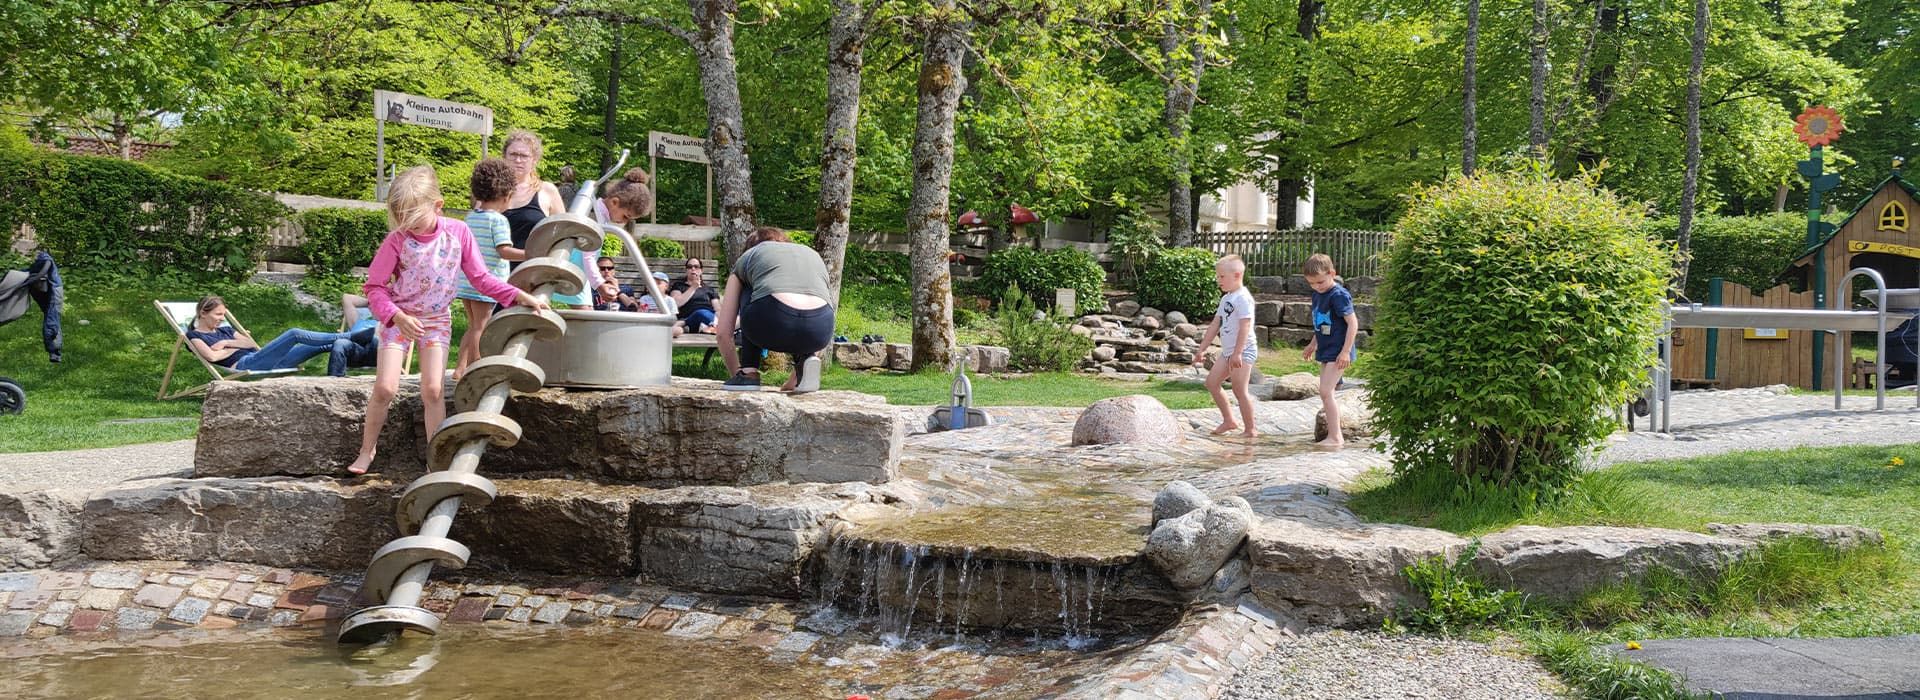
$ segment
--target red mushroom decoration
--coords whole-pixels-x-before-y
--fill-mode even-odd
[[[1030,210],[1017,204],[1010,205],[1010,223],[1017,225],[1024,224],[1035,223],[1039,221],[1038,217]]]
[[[979,226],[985,224],[984,217],[974,210],[968,210],[960,216],[957,223],[962,226]]]
[[[1801,141],[1810,147],[1818,148],[1833,143],[1844,128],[1841,116],[1833,109],[1824,105],[1816,105],[1807,109],[1796,118],[1794,130]]]

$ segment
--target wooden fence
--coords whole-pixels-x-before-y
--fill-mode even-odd
[[[1814,343],[1832,343],[1831,335],[1820,331],[1806,330],[1722,328],[1718,329],[1680,328],[1674,330],[1673,377],[1680,382],[1710,384],[1722,388],[1756,387],[1782,384],[1811,389],[1814,376],[1811,360]],[[1756,308],[1813,309],[1813,292],[1794,293],[1786,284],[1756,294],[1743,285],[1721,282],[1718,306]],[[1711,368],[1708,361],[1708,345],[1714,346]]]
[[[1383,277],[1382,255],[1391,241],[1391,232],[1342,229],[1295,229],[1297,230],[1197,232],[1194,245],[1219,254],[1238,254],[1247,262],[1249,275],[1270,276],[1298,274],[1302,263],[1313,253],[1325,253],[1331,257],[1341,276],[1349,278],[1362,276]]]

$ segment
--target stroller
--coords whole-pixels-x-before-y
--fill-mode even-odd
[[[30,301],[39,306],[43,314],[42,339],[50,361],[61,362],[63,339],[60,322],[64,298],[63,284],[54,260],[46,252],[40,252],[26,269],[8,271],[0,276],[0,327],[24,316]],[[25,389],[11,378],[0,376],[0,415],[21,413],[25,407]]]
[[[1920,343],[1920,314],[1901,323],[1896,329],[1890,331],[1886,339],[1887,365],[1886,385],[1889,389],[1914,385],[1920,374]]]

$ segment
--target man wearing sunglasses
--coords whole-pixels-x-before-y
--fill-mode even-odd
[[[615,277],[616,269],[614,261],[607,258],[599,258],[597,262],[600,280],[600,286],[595,289],[594,300],[594,309],[605,311],[640,311],[641,307],[630,286],[620,285]]]

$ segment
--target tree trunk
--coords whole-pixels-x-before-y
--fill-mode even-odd
[[[1298,171],[1304,167],[1276,179],[1276,228],[1291,229],[1297,216],[1297,199],[1308,190],[1307,180],[1310,173]],[[1318,39],[1321,13],[1325,6],[1324,0],[1298,0],[1297,7],[1296,35],[1310,47],[1304,53],[1306,63],[1313,60],[1310,45]],[[1303,65],[1297,73],[1287,100],[1288,115],[1298,133],[1305,132],[1307,117],[1303,105],[1309,98],[1308,66]],[[1283,163],[1278,166],[1283,172],[1291,165]]]
[[[122,114],[114,114],[110,127],[112,136],[118,157],[123,160],[133,160],[131,126]]]
[[[1529,144],[1537,158],[1543,162],[1548,160],[1548,136],[1546,126],[1546,92],[1548,48],[1549,37],[1547,0],[1533,0],[1533,22],[1530,34],[1531,51],[1530,112]]]
[[[751,182],[751,168],[744,129],[742,103],[738,86],[736,61],[733,50],[733,22],[739,8],[738,0],[687,0],[696,26],[689,39],[699,67],[701,87],[707,106],[709,129],[706,147],[720,204],[720,215],[728,260],[737,258],[746,239],[754,230],[756,213]]]
[[[1781,182],[1776,189],[1773,206],[1772,213],[1783,213],[1790,193],[1790,188],[1788,182]]]
[[[841,290],[846,246],[850,231],[849,215],[856,162],[856,145],[866,31],[866,20],[860,0],[833,0],[834,14],[830,24],[827,69],[827,108],[821,164],[821,190],[815,225],[815,246],[827,268],[829,289],[837,305]]]
[[[622,65],[623,44],[620,33],[621,25],[616,22],[610,28],[611,45],[609,57],[606,97],[603,115],[603,151],[599,170],[604,172],[613,165],[617,147],[616,126],[619,89],[619,78]]]
[[[1691,230],[1696,202],[1701,155],[1700,128],[1701,90],[1709,15],[1708,0],[1694,0],[1694,10],[1690,65],[1688,77],[1685,169],[1678,220],[1677,245],[1681,254],[1677,288],[1684,289],[1690,264],[1689,257]]]
[[[1199,38],[1205,29],[1213,0],[1197,0],[1192,17],[1170,19],[1164,23],[1160,49],[1165,63],[1166,98],[1163,120],[1169,139],[1171,176],[1169,181],[1168,222],[1168,240],[1171,247],[1191,246],[1196,220],[1192,213],[1195,207],[1192,173],[1193,158],[1189,140],[1192,115],[1206,58]]]
[[[912,370],[950,367],[955,351],[950,268],[948,264],[951,180],[954,158],[954,129],[956,113],[966,79],[961,67],[967,44],[968,23],[953,0],[932,0],[934,13],[925,42],[918,86],[918,106],[913,151],[913,181],[907,216],[912,282],[913,328]]]
[[[1585,81],[1585,91],[1592,108],[1583,121],[1589,131],[1599,123],[1616,96],[1614,83],[1620,58],[1617,43],[1613,38],[1623,26],[1622,13],[1619,5],[1609,5],[1602,0],[1595,0],[1595,55]],[[1595,166],[1604,156],[1592,143],[1581,142],[1574,157],[1581,166]]]
[[[1464,46],[1463,95],[1463,135],[1462,174],[1472,176],[1477,169],[1477,47],[1479,39],[1479,20],[1480,0],[1468,0]]]

